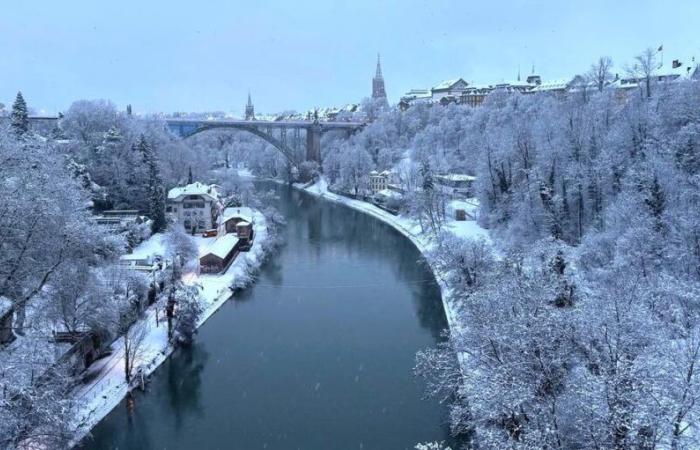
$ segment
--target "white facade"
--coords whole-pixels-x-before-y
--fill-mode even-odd
[[[381,191],[387,189],[391,184],[395,184],[395,174],[388,170],[386,170],[380,173],[376,171],[370,172],[369,179],[370,189],[373,195]]]
[[[215,220],[219,213],[220,206],[218,188],[216,185],[207,185],[197,182],[185,186],[173,188],[168,193],[167,210],[185,230],[199,232],[217,227]]]
[[[460,78],[459,79],[453,80],[444,81],[435,86],[431,89],[432,97],[432,101],[438,101],[445,97],[460,97],[469,87],[468,83]]]
[[[447,174],[445,175],[438,175],[434,177],[434,185],[437,190],[451,197],[462,198],[473,197],[472,186],[476,178],[472,176],[464,174]]]

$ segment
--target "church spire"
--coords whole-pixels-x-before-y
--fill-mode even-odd
[[[245,109],[245,120],[254,120],[255,118],[254,107],[251,98],[250,90],[248,93],[248,98],[247,103]]]
[[[372,81],[372,98],[382,98],[386,99],[386,95],[384,81],[381,68],[381,63],[380,56],[381,55],[377,54],[377,61],[376,72],[375,76]]]

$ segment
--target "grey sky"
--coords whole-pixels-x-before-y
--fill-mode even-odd
[[[428,87],[445,78],[462,77],[469,81],[486,82],[515,78],[519,64],[523,74],[529,73],[532,62],[543,79],[568,77],[587,68],[599,55],[611,55],[619,72],[643,48],[664,45],[664,59],[700,57],[700,1],[511,1],[377,1],[365,0],[337,3],[329,1],[173,1],[151,0],[87,1],[6,1],[0,8],[0,101],[9,105],[20,88],[31,106],[51,113],[67,108],[73,100],[83,98],[108,98],[122,108],[130,102],[138,112],[223,110],[241,114],[249,88],[257,110],[268,112],[345,104],[369,96],[377,51],[381,52],[389,101],[394,102],[409,88]]]

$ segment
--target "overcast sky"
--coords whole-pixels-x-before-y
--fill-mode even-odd
[[[532,64],[543,79],[567,78],[584,71],[599,55],[611,55],[619,72],[632,57],[646,47],[664,46],[664,59],[700,57],[700,0],[638,0],[480,1],[464,0],[397,1],[355,0],[336,4],[332,1],[205,1],[145,0],[5,1],[0,5],[0,102],[10,104],[18,90],[22,90],[30,106],[51,113],[66,109],[74,99],[107,98],[122,108],[131,102],[135,112],[223,110],[241,114],[249,88],[257,111],[272,112],[293,109],[298,110],[356,102],[370,94],[377,52],[381,53],[389,101],[394,102],[409,88],[429,87],[443,79],[461,77],[477,83],[514,79],[520,65],[523,75],[530,72]]]

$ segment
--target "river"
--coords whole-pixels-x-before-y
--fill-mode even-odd
[[[438,287],[414,246],[391,227],[364,214],[283,186],[273,185],[279,194],[278,208],[288,222],[282,232],[287,243],[263,266],[257,283],[229,301],[201,327],[192,348],[178,350],[154,374],[145,394],[139,393],[113,410],[93,431],[93,436],[81,445],[83,449],[312,449],[412,449],[417,442],[449,439],[446,407],[423,397],[423,382],[412,375],[416,351],[436,344],[446,324]]]

